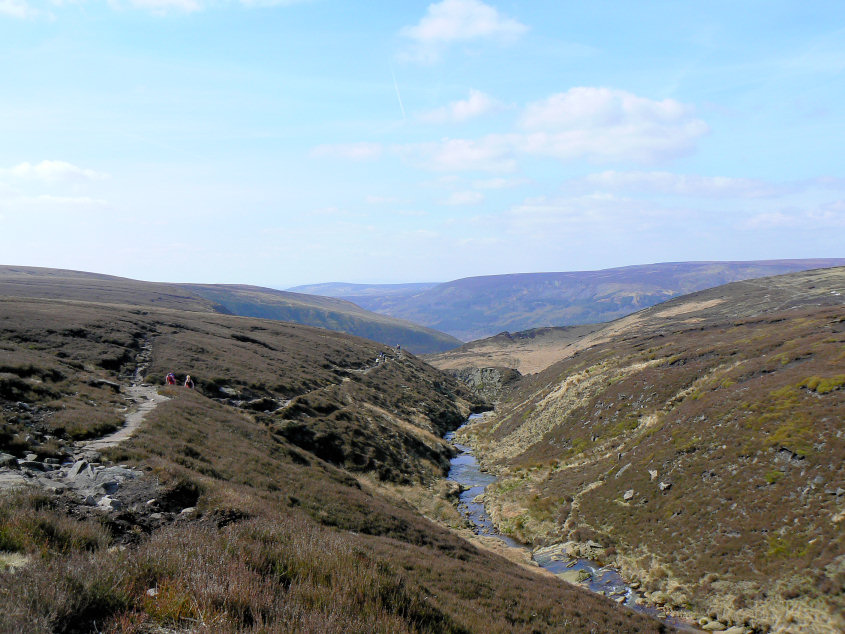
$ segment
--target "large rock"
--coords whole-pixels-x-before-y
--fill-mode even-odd
[[[98,502],[97,507],[100,509],[109,510],[107,511],[117,510],[121,509],[123,505],[119,500],[114,499],[109,496],[105,496]]]
[[[626,501],[633,499],[634,495],[635,494],[634,489],[628,489],[623,495],[623,499]]]

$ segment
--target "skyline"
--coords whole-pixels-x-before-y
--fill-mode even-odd
[[[0,87],[0,215],[2,264],[79,269],[146,280],[241,283],[281,288],[321,282],[388,283],[443,281],[477,275],[546,271],[592,270],[657,262],[842,257],[845,240],[845,179],[841,139],[845,136],[845,7],[837,3],[755,2],[743,3],[625,3],[483,2],[471,0],[356,6],[326,0],[240,3],[161,0],[101,3],[0,0],[0,55],[5,78]]]

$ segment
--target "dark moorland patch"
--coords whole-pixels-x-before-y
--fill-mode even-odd
[[[845,314],[839,293],[845,271],[840,269],[831,302],[725,320],[726,305],[709,318],[667,320],[659,327],[646,326],[582,351],[521,382],[493,418],[470,431],[483,461],[503,476],[488,492],[488,505],[501,529],[524,541],[540,543],[596,540],[608,549],[609,557],[660,602],[763,627],[837,631],[845,603],[845,548],[843,526],[845,494]]]
[[[97,413],[118,411],[142,352],[151,347],[148,379],[159,384],[167,371],[195,377],[197,389],[160,387],[169,399],[152,411],[132,439],[102,452],[100,460],[134,467],[144,474],[138,489],[150,495],[129,499],[120,511],[99,510],[83,504],[73,492],[0,494],[0,554],[27,557],[22,567],[0,571],[0,631],[67,632],[237,631],[380,632],[663,631],[661,624],[558,581],[528,571],[474,546],[417,514],[409,505],[386,498],[355,474],[408,483],[429,482],[443,471],[449,450],[438,437],[482,404],[448,377],[413,358],[365,340],[307,327],[261,320],[160,309],[134,309],[52,300],[0,300],[0,363],[8,390],[0,399],[3,419],[0,451],[62,458],[75,453],[73,423],[89,434],[97,433]]]

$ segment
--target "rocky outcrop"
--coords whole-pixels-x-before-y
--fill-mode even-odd
[[[477,394],[486,400],[492,402],[498,401],[502,396],[504,391],[522,377],[519,371],[512,368],[502,367],[487,367],[485,368],[467,368],[448,371],[453,376],[464,383]]]

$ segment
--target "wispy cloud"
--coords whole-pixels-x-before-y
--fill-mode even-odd
[[[798,189],[796,185],[780,185],[754,179],[677,174],[664,171],[632,171],[628,172],[607,171],[586,176],[575,184],[610,190],[632,192],[647,194],[665,194],[697,197],[720,198],[766,198],[794,192]]]
[[[405,53],[405,57],[409,59],[432,62],[437,60],[448,46],[454,43],[481,40],[509,41],[517,38],[527,31],[528,27],[514,19],[501,15],[497,9],[478,0],[443,0],[428,6],[426,14],[416,25],[403,28],[399,33],[414,43],[413,48]]]
[[[460,192],[453,192],[444,202],[445,205],[456,206],[462,206],[477,205],[483,202],[485,197],[481,192],[473,191],[462,191]]]
[[[39,195],[37,196],[28,196],[19,198],[18,202],[28,205],[37,205],[53,207],[64,207],[71,206],[75,207],[82,206],[94,206],[99,207],[107,205],[107,201],[85,196],[67,196]]]
[[[36,164],[24,162],[9,169],[0,169],[0,175],[7,175],[17,178],[38,180],[47,182],[83,180],[100,180],[108,178],[107,174],[86,168],[82,168],[64,161],[46,160]]]
[[[529,180],[522,178],[510,178],[512,179],[498,177],[500,178],[485,179],[473,181],[472,185],[477,189],[490,190],[495,190],[512,188],[524,185],[530,182]]]
[[[337,144],[325,144],[317,146],[310,152],[313,157],[324,158],[340,158],[358,161],[376,159],[382,155],[383,149],[382,145],[378,143],[361,142],[357,143]]]
[[[845,200],[836,200],[823,203],[813,207],[797,209],[783,209],[775,211],[759,213],[753,215],[740,224],[747,229],[773,229],[811,227],[815,229],[839,227],[845,227]]]
[[[450,172],[463,171],[512,172],[518,167],[513,152],[512,142],[504,135],[490,135],[479,140],[461,139],[446,139],[435,142],[412,144],[396,147],[396,151],[403,157],[425,169]]]
[[[4,15],[21,19],[31,18],[37,16],[39,12],[31,7],[25,0],[0,0],[0,15]]]
[[[135,8],[148,11],[157,15],[164,15],[175,12],[178,13],[190,13],[202,10],[206,7],[203,3],[196,0],[127,0],[129,5]]]
[[[433,123],[443,123],[462,122],[485,114],[502,106],[499,102],[481,91],[470,89],[467,99],[453,102],[446,106],[421,114],[419,118],[424,122]]]

